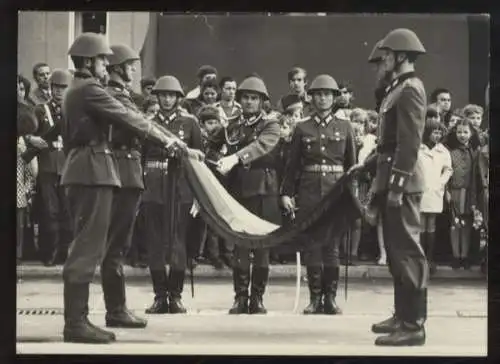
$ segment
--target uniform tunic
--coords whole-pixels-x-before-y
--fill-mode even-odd
[[[284,180],[282,186],[281,194],[291,197],[295,196],[298,209],[297,220],[309,214],[332,188],[345,171],[349,169],[356,161],[354,134],[349,121],[337,119],[331,113],[323,119],[318,115],[314,114],[304,122],[297,124],[291,143],[289,161],[286,167]],[[309,249],[306,253],[306,265],[311,266],[319,266],[323,265],[339,266],[339,250],[340,238],[335,238],[333,244]],[[331,242],[334,231],[325,227],[324,242]]]

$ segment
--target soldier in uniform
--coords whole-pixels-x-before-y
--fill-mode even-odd
[[[429,266],[424,252],[420,245],[420,203],[424,186],[423,171],[418,155],[424,128],[426,107],[426,95],[423,83],[415,74],[414,63],[419,55],[426,52],[417,35],[409,29],[395,29],[387,34],[380,46],[384,68],[391,78],[391,84],[386,88],[380,111],[381,118],[378,133],[379,140],[376,154],[366,160],[363,165],[353,166],[352,171],[368,170],[377,171],[371,187],[374,197],[371,203],[373,208],[379,213],[382,223],[383,237],[387,253],[389,268],[394,280],[394,298],[395,312],[392,317],[372,326],[372,332],[390,334],[376,338],[375,344],[387,346],[404,346],[423,345],[425,341],[424,323],[427,315],[427,284],[429,273]]]
[[[40,232],[39,249],[44,266],[52,266],[57,262],[63,263],[66,258],[68,246],[72,238],[72,229],[64,191],[60,184],[62,169],[65,159],[62,142],[61,125],[63,116],[61,108],[64,94],[73,77],[67,70],[55,69],[49,79],[50,88],[52,97],[48,103],[36,105],[35,110],[39,126],[36,134],[46,141],[47,147],[39,151],[39,167],[38,184],[40,196]]]
[[[383,40],[379,40],[375,45],[370,54],[368,58],[368,62],[373,65],[376,77],[376,81],[375,98],[376,106],[375,110],[378,112],[383,98],[385,94],[385,90],[388,85],[386,73],[384,70],[384,64],[382,61],[382,52],[379,48]]]
[[[181,300],[184,285],[185,273],[187,266],[187,243],[186,234],[192,218],[189,212],[193,202],[193,197],[182,170],[181,166],[168,160],[168,153],[162,148],[146,145],[144,152],[146,161],[145,174],[145,181],[146,187],[143,197],[146,236],[148,255],[148,261],[155,297],[152,306],[145,311],[149,314],[178,313],[187,313]],[[157,95],[161,109],[152,121],[159,126],[170,131],[192,148],[201,149],[202,145],[201,132],[196,118],[180,107],[179,103],[184,95],[181,85],[175,77],[168,75],[158,78],[152,93]],[[170,268],[167,279],[165,264],[165,256],[167,252]],[[174,200],[169,192],[175,182],[176,195]],[[170,211],[175,208],[175,221],[171,221]],[[166,225],[169,218],[171,223]]]
[[[283,206],[288,213],[293,214],[295,208],[292,198],[297,195],[298,218],[305,216],[313,209],[331,189],[337,180],[351,167],[355,164],[355,140],[352,127],[349,121],[335,117],[334,100],[339,94],[338,84],[330,75],[319,75],[314,79],[309,90],[316,110],[306,121],[297,124],[291,143],[289,161],[286,167],[281,193]],[[304,314],[319,314],[323,313],[331,315],[342,313],[335,301],[339,278],[339,249],[342,237],[332,237],[334,231],[325,228],[325,241],[329,242],[324,245],[312,248],[304,252],[310,296],[310,304],[303,310]]]
[[[108,249],[101,270],[103,292],[107,315],[108,326],[116,326],[132,328],[142,328],[146,327],[147,322],[126,309],[125,279],[123,270],[124,258],[130,247],[141,194],[144,188],[142,170],[139,138],[132,132],[119,125],[110,125],[108,132],[108,142],[116,159],[121,188],[115,191],[112,204],[111,217],[108,234]],[[113,54],[109,56],[109,66],[107,67],[109,76],[106,91],[128,109],[136,113],[141,113],[135,104],[130,93],[127,89],[126,84],[132,81],[136,61],[140,59],[138,54],[127,45],[111,45]]]
[[[276,148],[280,135],[280,128],[278,120],[273,119],[264,113],[262,108],[263,102],[270,99],[264,82],[256,77],[249,77],[240,84],[237,93],[237,98],[242,106],[242,115],[239,120],[228,125],[224,132],[229,149],[228,156],[220,159],[218,163],[218,171],[224,175],[229,174],[229,190],[240,203],[253,213],[266,220],[279,223],[281,218],[278,203],[278,178],[276,168],[276,155],[280,150]],[[263,295],[265,291],[269,274],[269,249],[255,249],[251,273],[250,250],[240,246],[236,246],[234,252],[233,281],[235,293],[235,299],[233,307],[229,310],[229,314],[264,314],[268,312],[263,304]],[[251,280],[251,292],[249,301],[248,288]]]
[[[158,129],[138,113],[132,111],[108,94],[100,82],[106,75],[107,58],[112,52],[105,38],[101,35],[93,33],[83,33],[75,39],[68,52],[71,57],[76,69],[73,82],[66,92],[63,102],[64,121],[62,131],[63,139],[67,157],[62,171],[61,184],[65,187],[71,216],[73,220],[74,237],[63,269],[64,291],[64,341],[69,342],[94,343],[108,343],[116,340],[115,334],[94,326],[88,319],[89,286],[94,276],[97,266],[105,261],[109,246],[108,233],[112,217],[112,209],[115,190],[121,187],[118,166],[109,142],[108,132],[110,124],[126,127],[136,135],[155,143],[159,146],[175,151],[190,152],[180,140],[170,133]],[[113,327],[128,326],[130,318],[127,309],[122,305],[122,311],[106,314],[106,324]]]

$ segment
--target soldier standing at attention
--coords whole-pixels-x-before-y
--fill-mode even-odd
[[[73,220],[74,236],[63,270],[64,290],[64,318],[65,322],[63,334],[65,342],[96,343],[108,343],[116,340],[115,334],[96,327],[88,319],[89,286],[94,277],[96,266],[104,262],[109,248],[108,233],[111,221],[114,191],[121,186],[116,160],[110,147],[108,133],[110,124],[126,127],[135,134],[156,143],[163,148],[174,150],[180,148],[187,152],[184,144],[171,134],[157,129],[139,114],[128,109],[106,92],[101,82],[106,75],[107,58],[112,52],[105,38],[95,33],[83,33],[75,39],[68,52],[71,57],[76,69],[73,82],[66,92],[63,102],[64,121],[62,134],[67,156],[62,173],[61,184],[65,186],[71,216]],[[112,326],[119,326],[121,314],[115,313],[115,321]]]
[[[269,100],[267,89],[263,81],[257,77],[248,77],[240,85],[237,92],[237,98],[242,106],[242,114],[239,120],[228,125],[224,131],[229,148],[228,155],[218,161],[218,171],[225,176],[231,171],[229,189],[234,197],[249,211],[270,222],[280,223],[281,216],[278,204],[278,177],[275,165],[278,151],[277,145],[280,135],[280,127],[278,121],[265,114],[262,107],[264,102]],[[236,246],[234,252],[233,281],[235,293],[235,299],[233,307],[229,310],[230,314],[264,314],[268,312],[263,304],[263,295],[265,291],[269,275],[269,249],[255,249],[251,273],[250,250],[240,246]],[[248,297],[248,287],[251,280],[251,290],[250,301]]]
[[[109,327],[145,328],[147,321],[137,317],[126,308],[125,278],[123,271],[124,257],[131,245],[131,241],[141,194],[144,188],[142,170],[139,138],[131,131],[120,125],[110,125],[108,132],[108,141],[116,159],[121,186],[114,194],[112,203],[111,218],[108,234],[108,249],[101,268],[102,284],[106,309],[106,322]],[[130,94],[125,85],[131,81],[135,70],[135,62],[139,60],[139,55],[127,45],[111,45],[113,54],[109,56],[109,66],[107,67],[109,78],[106,91],[130,111],[140,113]]]
[[[65,159],[63,148],[61,132],[61,125],[63,116],[61,108],[64,94],[73,77],[67,70],[57,69],[50,75],[49,81],[51,98],[47,103],[37,105],[34,110],[38,120],[39,127],[36,134],[45,140],[48,147],[40,151],[39,158],[39,173],[38,178],[41,201],[40,232],[41,232],[40,247],[41,258],[45,266],[52,266],[56,263],[64,263],[67,255],[68,246],[72,238],[72,231],[66,197],[60,183],[61,174]]]
[[[192,218],[189,212],[193,202],[193,196],[180,165],[171,160],[167,164],[168,153],[162,148],[146,145],[144,150],[146,162],[145,178],[146,188],[143,197],[149,267],[155,296],[152,306],[145,311],[149,314],[178,313],[187,313],[181,301],[187,265],[187,243],[186,234]],[[168,130],[189,146],[196,149],[202,149],[201,131],[196,118],[181,108],[179,104],[184,93],[178,79],[172,76],[168,75],[159,78],[152,91],[158,97],[160,110],[153,120],[155,124],[164,129]],[[176,215],[175,225],[173,240],[169,240],[173,234],[167,228],[172,229],[174,226],[167,224],[170,218],[169,214],[172,209],[174,203]],[[176,184],[176,197],[172,200],[167,192],[172,187],[172,183]],[[167,252],[170,268],[167,280],[165,256]]]
[[[368,58],[368,62],[373,65],[374,71],[376,78],[375,98],[376,106],[375,110],[378,112],[383,98],[385,94],[385,90],[389,83],[387,79],[387,75],[384,69],[384,64],[382,58],[382,52],[379,48],[383,40],[379,40],[375,45],[370,54]]]
[[[297,196],[298,218],[305,216],[317,205],[344,173],[348,169],[355,164],[355,137],[349,120],[335,118],[334,100],[340,93],[336,82],[330,75],[318,75],[312,83],[309,92],[312,96],[312,103],[316,110],[306,121],[297,124],[290,148],[289,160],[287,164],[281,193],[283,206],[288,213],[293,213],[295,207],[291,197]],[[319,314],[323,313],[331,315],[342,313],[335,301],[338,286],[340,269],[339,252],[341,237],[332,237],[333,229],[325,229],[324,241],[330,242],[304,252],[310,296],[310,304],[303,310],[304,314]]]
[[[397,29],[388,33],[379,47],[382,51],[382,60],[384,68],[392,81],[385,91],[385,96],[381,103],[377,153],[365,160],[364,164],[353,167],[352,172],[375,167],[376,173],[372,186],[374,197],[371,203],[381,216],[384,243],[386,247],[389,268],[394,281],[395,311],[393,317],[372,326],[372,332],[390,334],[376,338],[375,345],[392,346],[406,346],[423,345],[426,339],[424,325],[427,315],[427,285],[429,273],[429,266],[420,242],[420,204],[424,187],[424,173],[418,155],[425,123],[426,95],[422,81],[416,77],[414,64],[418,56],[426,52],[417,35],[409,29]]]

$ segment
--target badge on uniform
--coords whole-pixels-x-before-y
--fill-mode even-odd
[[[182,139],[184,139],[184,135],[185,135],[183,130],[181,129],[179,132],[179,137]]]

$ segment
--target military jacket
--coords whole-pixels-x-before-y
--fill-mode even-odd
[[[143,172],[141,162],[141,145],[137,136],[132,132],[124,127],[117,125],[109,125],[108,140],[113,151],[117,162],[120,180],[122,187],[144,189],[143,176]],[[108,93],[123,104],[127,108],[137,113],[140,112],[133,100],[131,94],[126,88],[124,84],[115,80],[110,80],[106,89]]]
[[[61,134],[61,125],[63,121],[61,106],[52,100],[45,104],[40,104],[35,107],[35,112],[39,126],[36,135],[41,136],[48,143],[48,148],[40,151],[39,158],[39,172],[44,173],[54,173],[61,175],[63,166],[65,161],[65,155],[63,149],[63,142]]]
[[[66,92],[63,102],[63,108],[64,121],[62,128],[64,147],[67,152],[67,157],[63,167],[61,184],[67,185],[107,186],[122,187],[116,159],[108,141],[109,125],[117,125],[128,129],[142,139],[147,140],[160,146],[165,146],[171,142],[173,138],[172,133],[161,133],[152,127],[151,122],[147,120],[140,114],[129,109],[113,97],[105,90],[104,86],[87,71],[76,71],[74,80]]]
[[[417,78],[413,72],[409,72],[398,77],[385,89],[385,96],[381,103],[377,152],[364,163],[369,166],[376,164],[376,175],[372,184],[372,193],[382,193],[389,190],[398,193],[421,193],[424,189],[424,184],[422,164],[418,157],[425,122],[426,102],[426,95],[423,83]]]

